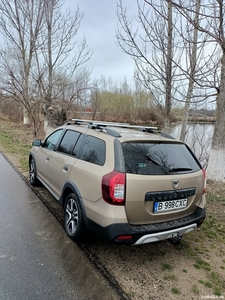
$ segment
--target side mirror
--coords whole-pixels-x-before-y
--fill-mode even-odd
[[[32,146],[34,146],[38,147],[42,146],[42,144],[41,139],[37,139],[32,142]]]

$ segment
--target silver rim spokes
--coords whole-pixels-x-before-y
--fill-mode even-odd
[[[66,226],[70,234],[74,234],[76,232],[78,224],[79,217],[78,214],[78,209],[77,204],[75,200],[71,198],[71,199],[68,200],[66,208],[66,212],[65,216]]]
[[[35,171],[33,159],[30,164],[30,181],[33,182],[34,181],[35,173]]]

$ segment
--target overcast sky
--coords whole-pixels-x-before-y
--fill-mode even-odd
[[[88,64],[93,70],[92,75],[93,79],[100,79],[101,75],[107,78],[111,76],[113,83],[117,84],[124,81],[124,77],[126,77],[129,83],[133,84],[134,65],[133,60],[126,54],[122,51],[120,47],[116,45],[116,39],[115,34],[118,22],[116,13],[117,5],[117,0],[65,0],[65,5],[73,11],[79,3],[80,10],[84,15],[81,23],[80,32],[84,34],[88,45],[94,52]],[[130,11],[135,13],[136,5],[136,1],[128,0],[123,0],[124,5],[129,7]],[[131,8],[131,2],[133,3]]]

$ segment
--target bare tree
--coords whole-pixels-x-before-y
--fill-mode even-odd
[[[187,9],[191,12],[189,16],[190,20],[187,20],[180,10],[175,2],[170,0],[163,0],[157,1],[151,0],[137,0],[138,11],[137,16],[138,28],[134,30],[133,25],[135,22],[127,17],[128,13],[127,9],[122,6],[122,0],[118,5],[118,16],[120,27],[117,34],[117,40],[119,45],[135,62],[137,71],[135,76],[152,94],[158,111],[161,111],[165,131],[169,131],[169,124],[172,117],[171,111],[175,102],[185,103],[185,109],[183,121],[182,138],[184,141],[189,108],[192,103],[203,103],[215,94],[212,90],[212,80],[216,80],[218,65],[217,46],[213,46],[210,54],[208,53],[209,37],[203,32],[198,33],[200,1],[182,1]],[[143,2],[143,7],[139,4]]]
[[[60,110],[68,111],[75,101],[79,102],[83,100],[85,92],[88,88],[88,83],[90,79],[90,72],[85,66],[85,64],[91,56],[91,52],[88,48],[84,37],[79,44],[77,40],[77,35],[80,27],[82,16],[78,7],[73,15],[69,9],[64,14],[62,11],[62,0],[50,0],[45,2],[44,11],[44,26],[40,44],[43,45],[41,49],[41,53],[38,53],[37,58],[38,71],[37,76],[39,84],[41,96],[45,101],[44,106],[45,122],[46,128],[48,125],[52,126],[59,125],[59,118],[57,117],[60,113]],[[59,78],[64,80],[60,80],[60,85],[59,82]]]
[[[33,107],[33,102],[31,101],[33,94],[33,90],[31,74],[34,54],[37,50],[37,42],[39,34],[41,30],[44,10],[43,9],[43,5],[41,1],[30,1],[14,0],[12,1],[2,0],[0,4],[0,31],[5,39],[4,43],[4,47],[1,51],[0,64],[2,89],[6,94],[11,96],[14,100],[23,104],[24,110],[24,124],[29,123],[28,113],[31,114]]]
[[[34,132],[38,131],[36,119],[41,106],[43,108],[46,124],[51,120],[58,119],[55,123],[59,123],[59,115],[65,115],[60,112],[61,108],[65,111],[76,101],[81,101],[84,93],[88,86],[88,82],[90,78],[90,72],[84,65],[90,57],[91,53],[84,38],[78,43],[77,38],[82,16],[78,7],[74,14],[68,9],[65,13],[62,9],[63,0],[51,0],[47,1],[37,0],[25,1],[27,0],[15,0],[11,1],[3,0],[0,5],[0,9],[2,13],[0,19],[0,29],[6,40],[2,53],[0,66],[4,74],[2,86],[6,92],[11,94],[14,99],[22,103],[28,112],[34,123]]]
[[[174,62],[174,53],[175,41],[173,29],[176,19],[173,15],[172,1],[167,2],[162,0],[158,1],[150,0],[152,1],[145,1],[142,7],[139,0],[137,1],[138,13],[137,20],[140,25],[141,29],[133,29],[132,22],[128,17],[126,8],[124,8],[121,1],[119,2],[117,11],[120,27],[117,33],[117,40],[118,44],[134,61],[136,66],[137,72],[136,71],[137,78],[149,91],[153,95],[158,107],[162,113],[164,122],[163,126],[165,131],[169,131],[170,116],[173,98],[172,91],[174,89],[176,69],[177,69],[176,65]]]
[[[207,171],[209,179],[225,181],[225,169],[221,166],[221,162],[225,161],[225,133],[224,129],[225,119],[225,40],[224,29],[225,23],[224,19],[225,15],[225,11],[224,2],[219,0],[205,1],[201,6],[199,14],[200,21],[198,25],[194,23],[192,17],[192,9],[184,5],[184,1],[174,1],[174,5],[181,14],[194,26],[201,32],[205,33],[208,37],[208,41],[212,44],[212,46],[216,45],[219,49],[220,58],[218,62],[220,69],[216,68],[214,63],[214,74],[200,83],[209,85],[215,90],[214,94],[209,94],[210,97],[214,96],[216,99],[216,120],[212,144]]]

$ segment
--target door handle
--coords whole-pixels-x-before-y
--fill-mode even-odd
[[[66,164],[63,168],[63,170],[68,171],[68,166]]]
[[[49,157],[46,157],[46,162],[50,161],[49,160]]]

